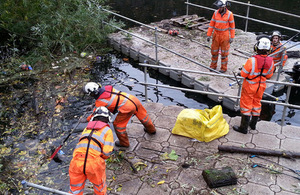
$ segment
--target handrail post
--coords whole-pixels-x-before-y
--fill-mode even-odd
[[[145,101],[148,102],[147,87],[148,87],[147,82],[148,84],[147,79],[147,66],[145,66],[144,69],[144,75],[145,89]]]
[[[285,103],[287,104],[289,100],[291,89],[291,87],[293,86],[289,85],[288,86],[286,97]],[[284,106],[283,113],[282,112],[281,127],[282,127],[284,123],[285,117],[287,106]],[[292,82],[292,79],[290,79],[290,82]]]
[[[158,43],[157,39],[158,41],[157,36],[158,36],[157,33],[158,35],[157,27],[155,27],[155,56],[157,66],[158,64],[158,46],[157,46],[158,44],[157,41]]]
[[[27,191],[28,186],[31,187],[39,189],[47,192],[51,192],[56,194],[65,195],[72,195],[69,193],[65,192],[50,188],[42,186],[43,185],[40,185],[28,182],[24,180],[20,183],[22,184],[24,189],[25,189],[25,193],[24,191],[25,194],[29,194],[28,189]]]
[[[246,16],[247,20],[246,18],[245,28],[245,32],[247,32],[248,24],[248,20],[250,9],[250,1],[248,1],[247,12]]]
[[[189,13],[189,3],[188,5],[189,1],[190,0],[187,0],[187,4],[186,13],[187,16]]]
[[[277,76],[276,81],[279,81],[279,78],[283,68],[283,62],[285,54],[285,49],[282,53],[280,64],[277,66],[279,66]],[[278,91],[279,89],[278,84],[275,84],[274,87],[274,91]]]
[[[282,71],[283,67],[283,63],[285,55],[285,50],[283,50],[282,53],[281,59],[278,72],[277,80],[276,81],[280,80],[279,79],[279,76]]]
[[[241,92],[242,84],[237,85],[239,86],[237,96],[240,97],[241,96]],[[240,101],[240,99],[237,99],[236,102],[235,107],[238,108]]]

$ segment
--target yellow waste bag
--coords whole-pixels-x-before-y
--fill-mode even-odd
[[[172,131],[173,134],[181,135],[187,137],[194,138],[200,141],[209,142],[225,135],[229,132],[229,126],[227,122],[223,117],[222,108],[219,104],[211,109],[206,109],[202,110],[198,109],[185,109],[180,112],[178,116],[174,127]]]

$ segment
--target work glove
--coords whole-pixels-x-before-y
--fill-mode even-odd
[[[209,42],[211,38],[210,36],[208,37],[207,38],[207,42]]]
[[[230,38],[229,41],[230,45],[233,41],[233,38]]]

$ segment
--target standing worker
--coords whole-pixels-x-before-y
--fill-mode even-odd
[[[281,34],[279,31],[273,31],[271,38],[271,56],[273,57],[274,64],[277,64],[276,66],[280,65],[278,64],[277,63],[281,62],[282,57],[283,57],[282,66],[283,68],[287,60],[288,56],[286,54],[286,47],[282,46],[283,44],[281,42],[282,35]],[[274,53],[278,53],[274,55],[272,55]]]
[[[106,107],[98,107],[94,112],[91,119],[86,128],[85,128],[73,153],[73,158],[71,161],[69,169],[70,183],[70,189],[69,193],[78,195],[82,195],[84,188],[86,179],[93,183],[94,189],[94,194],[99,195],[105,195],[107,190],[106,182],[105,163],[105,159],[109,158],[109,157],[113,150],[114,143],[112,130],[109,127],[108,123],[111,122],[111,114]]]
[[[234,130],[244,134],[247,134],[249,122],[250,122],[250,128],[254,130],[256,126],[261,110],[261,101],[264,92],[266,88],[266,80],[272,77],[274,69],[274,63],[272,57],[266,56],[269,52],[271,47],[271,41],[267,38],[260,38],[254,46],[254,51],[258,54],[248,59],[241,71],[240,75],[245,78],[243,82],[240,103],[241,117],[242,117],[240,126],[233,126]],[[251,121],[249,120],[252,115]]]
[[[218,8],[219,9],[215,11],[210,22],[210,24],[207,33],[207,41],[209,42],[211,38],[212,34],[213,34],[212,42],[211,47],[211,55],[212,55],[210,67],[211,68],[216,70],[217,66],[218,59],[219,49],[221,49],[221,68],[220,72],[223,73],[227,71],[228,58],[230,46],[235,36],[235,25],[233,13],[227,9],[227,6],[229,6],[229,2],[226,1],[228,0],[218,0],[214,3]]]
[[[156,130],[146,110],[141,103],[138,98],[134,96],[124,92],[119,91],[111,86],[104,86],[102,87],[98,84],[94,82],[90,82],[85,85],[84,90],[85,93],[88,94],[95,99],[95,106],[97,107],[104,106],[108,108],[108,110],[114,114],[118,113],[113,123],[116,134],[119,140],[115,142],[115,145],[119,147],[129,147],[128,135],[126,131],[126,127],[129,121],[133,115],[136,115],[144,127],[144,131],[150,134],[155,134]],[[87,119],[89,121],[91,117],[90,115]]]

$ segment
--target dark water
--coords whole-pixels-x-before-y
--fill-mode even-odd
[[[178,16],[185,15],[186,13],[186,7],[185,0],[134,0],[121,0],[123,1],[115,0],[109,0],[113,10],[117,11],[120,14],[125,16],[147,24],[153,22]],[[275,14],[269,11],[251,7],[249,13],[249,17],[285,26],[296,29],[300,29],[300,18],[297,18],[276,13]],[[297,15],[300,15],[299,4],[300,6],[300,0],[287,0],[289,1],[279,0],[268,1],[262,0],[252,0],[251,4],[269,8]],[[269,33],[274,30],[280,30],[283,35],[288,35],[284,38],[287,39],[296,34],[296,32],[290,31],[259,23],[249,21],[248,26],[248,32],[264,32]],[[210,21],[213,12],[205,9],[189,6],[189,14],[198,14],[199,16],[203,16]],[[230,10],[235,14],[243,16],[246,16],[247,10],[246,6],[234,3],[231,3],[231,7]],[[190,3],[196,4],[212,8],[216,8],[212,5],[216,0],[189,0]],[[245,19],[235,17],[236,28],[244,30],[245,28]],[[238,0],[247,4],[248,0]],[[294,41],[300,40],[300,37],[295,37]],[[128,23],[129,25],[133,25],[133,23]]]

